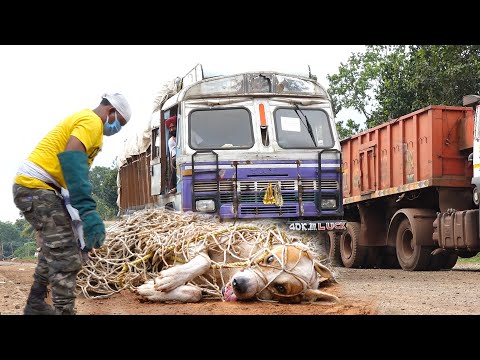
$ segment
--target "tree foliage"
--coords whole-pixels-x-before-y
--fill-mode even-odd
[[[92,168],[89,174],[90,180],[92,184],[92,194],[97,203],[97,210],[102,218],[105,220],[110,220],[114,218],[118,212],[117,199],[117,176],[118,170],[114,167],[110,168],[99,166],[97,166]]]
[[[33,259],[35,258],[36,248],[36,242],[32,241],[25,243],[14,251],[13,255],[15,258],[26,259]]]
[[[0,251],[3,247],[3,257],[6,258],[11,257],[18,248],[22,247],[25,243],[30,241],[34,241],[34,237],[27,236],[23,236],[22,233],[23,230],[29,226],[28,222],[24,219],[17,219],[15,223],[7,222],[0,221]]]
[[[351,136],[356,134],[361,131],[360,126],[360,124],[356,123],[351,119],[349,119],[345,122],[344,126],[344,122],[340,120],[336,120],[336,126],[338,134],[340,139],[344,139]]]
[[[367,129],[430,105],[442,105],[461,106],[463,95],[480,93],[480,45],[397,45],[393,46],[381,45],[369,45],[364,53],[353,53],[345,64],[341,64],[336,74],[328,75],[329,85],[329,90],[334,106],[334,114],[345,108],[355,109],[364,115]],[[348,129],[343,129],[343,123],[339,126],[348,133]],[[350,126],[350,131],[355,129]]]

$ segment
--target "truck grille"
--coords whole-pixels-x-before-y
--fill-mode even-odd
[[[298,214],[298,206],[285,206],[279,207],[275,206],[271,206],[265,205],[267,206],[240,206],[240,215],[253,215],[270,214],[274,214],[280,216],[294,216]]]
[[[269,181],[263,181],[265,180],[257,181],[252,181],[246,180],[248,181],[238,181],[238,189],[240,192],[245,191],[264,191],[268,188]],[[281,190],[294,190],[298,189],[297,182],[296,180],[284,180],[280,181],[281,185]],[[278,181],[270,181],[270,183],[276,184]]]
[[[265,194],[266,189],[268,185],[269,181],[239,181],[237,184],[238,200],[240,204],[245,203],[261,203]],[[298,202],[298,180],[284,180],[280,181],[284,203]],[[313,191],[318,190],[318,180],[302,180],[302,202],[313,202],[315,196]],[[220,194],[220,203],[233,203],[233,198],[234,182],[230,180],[219,182]],[[194,190],[196,193],[201,192],[215,192],[217,189],[216,182],[199,182],[194,184]],[[339,186],[338,181],[334,180],[322,180],[322,189],[338,190]],[[276,184],[276,181],[271,181],[272,184]],[[269,211],[264,209],[262,211]]]
[[[217,187],[216,182],[196,182],[194,185],[194,192],[209,192],[216,191]],[[219,187],[221,192],[232,192],[233,190],[233,181],[220,181],[219,183]]]
[[[338,181],[334,180],[322,180],[321,185],[322,185],[322,189],[327,189],[338,190],[339,186]],[[318,190],[318,180],[302,180],[302,187],[307,190]]]
[[[237,185],[237,191],[241,192],[245,191],[250,192],[265,192],[268,185],[269,181],[254,181],[247,180],[245,181],[239,181]],[[196,182],[194,185],[194,192],[207,192],[216,191],[216,182]],[[298,191],[298,180],[284,180],[280,182],[282,191],[285,190]],[[304,190],[318,190],[318,180],[302,180],[301,183]],[[322,188],[325,189],[338,190],[339,186],[338,181],[334,180],[322,180]],[[233,191],[234,182],[230,180],[226,181],[220,181],[219,185],[221,192],[226,191]],[[273,185],[278,181],[270,181]]]

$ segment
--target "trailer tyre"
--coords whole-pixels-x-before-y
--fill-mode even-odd
[[[360,267],[364,265],[365,260],[367,253],[367,248],[359,245],[360,235],[360,223],[354,222],[349,222],[346,227],[346,231],[341,235],[340,240],[340,253],[343,264],[346,268]]]
[[[458,255],[456,254],[449,254],[449,255],[442,268],[445,269],[452,269],[456,264],[458,259]]]
[[[340,252],[340,235],[334,232],[330,231],[323,236],[324,244],[324,249],[330,260],[333,266],[341,266],[342,262]]]
[[[401,267],[398,261],[398,259],[396,255],[383,255],[382,259],[381,268],[392,269],[400,269]]]
[[[457,253],[459,257],[464,258],[470,258],[475,256],[479,253],[477,252],[470,252],[466,250],[457,250]]]
[[[435,255],[432,255],[430,261],[429,269],[431,270],[452,269],[455,265],[459,256],[455,253],[447,251],[446,251]]]
[[[407,217],[398,225],[396,240],[396,251],[399,264],[403,270],[410,271],[427,270],[430,260],[431,247],[418,245],[412,231],[412,227]]]

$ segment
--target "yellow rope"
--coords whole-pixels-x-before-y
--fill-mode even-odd
[[[252,264],[257,264],[263,261],[268,253],[269,255],[270,253],[269,249],[265,249],[262,255],[253,261],[253,262],[249,260],[248,261],[236,262],[221,264],[222,265],[216,264],[212,264],[211,267],[213,269],[227,268],[244,267],[248,266]]]
[[[154,252],[150,253],[145,256],[134,261],[123,265],[122,271],[121,272],[118,276],[118,282],[120,287],[123,287],[123,283],[124,273],[128,270],[130,266],[133,266],[150,258],[155,254],[153,253]]]
[[[222,264],[212,264],[211,267],[213,269],[229,268],[242,267],[243,267],[249,264],[248,263],[247,261],[242,261],[244,262],[237,262]]]

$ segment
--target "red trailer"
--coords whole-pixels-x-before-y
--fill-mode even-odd
[[[341,141],[343,164],[343,189],[345,218],[348,222],[347,231],[338,238],[341,261],[345,267],[401,267],[406,270],[433,270],[453,267],[458,256],[469,257],[480,251],[480,242],[478,238],[478,207],[472,200],[472,167],[471,156],[473,147],[474,113],[472,107],[429,106]]]

